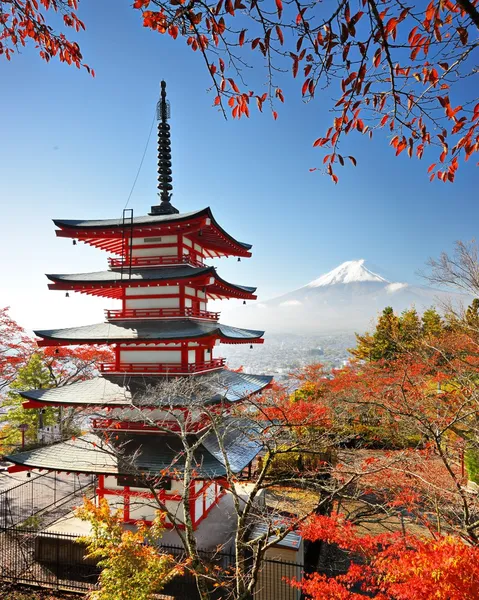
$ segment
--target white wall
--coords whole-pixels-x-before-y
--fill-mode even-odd
[[[174,298],[165,298],[125,299],[125,306],[127,309],[152,308],[179,308],[180,302],[179,297]]]
[[[181,351],[177,350],[152,351],[138,350],[134,351],[132,350],[120,350],[120,363],[129,363],[133,364],[138,363],[181,363]]]

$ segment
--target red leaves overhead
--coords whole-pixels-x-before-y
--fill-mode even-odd
[[[283,9],[283,5],[282,0],[275,0],[276,4],[277,14],[278,14],[278,18],[281,19]]]
[[[335,156],[340,164],[339,146],[347,133],[356,132],[372,136],[374,129],[389,126],[396,155],[406,152],[419,158],[439,145],[439,158],[435,164],[443,164],[442,171],[431,171],[430,177],[453,182],[461,157],[466,161],[479,150],[479,127],[476,116],[469,107],[477,102],[467,92],[461,106],[450,105],[449,100],[455,97],[454,90],[471,74],[472,54],[478,36],[471,8],[454,0],[428,0],[423,7],[407,8],[401,3],[386,3],[375,0],[360,0],[358,4],[340,0],[320,4],[286,3],[282,0],[249,0],[220,0],[200,5],[182,0],[133,0],[133,9],[140,11],[144,26],[175,40],[183,39],[192,51],[200,53],[219,96],[226,95],[224,105],[233,96],[232,114],[236,118],[249,115],[249,97],[255,97],[258,110],[263,111],[263,89],[244,92],[231,83],[247,76],[250,65],[256,70],[266,67],[267,92],[273,117],[278,117],[273,104],[283,96],[275,94],[278,73],[290,68],[293,79],[297,77],[301,66],[304,77],[297,89],[306,100],[312,100],[324,88],[330,88],[322,97],[322,101],[334,100],[331,106],[336,118],[332,131],[316,140],[314,147],[328,147],[328,157]],[[56,34],[46,21],[44,13],[52,9],[60,13],[65,26],[76,31],[84,30],[84,25],[76,15],[78,0],[12,0],[6,3],[1,17],[0,54],[9,60],[17,48],[32,40],[45,61],[57,56],[61,61],[91,70],[83,61],[79,46],[60,33]],[[445,110],[438,121],[430,109],[438,100]],[[447,153],[437,133],[442,128],[449,137]],[[228,66],[217,68],[219,56],[228,57]],[[260,61],[250,62],[250,51],[258,52]],[[336,174],[330,172],[333,182],[337,180]]]

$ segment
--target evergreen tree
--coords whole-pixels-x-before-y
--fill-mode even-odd
[[[400,349],[404,351],[408,351],[416,348],[422,337],[421,325],[421,321],[415,308],[403,311],[399,320],[400,338]]]
[[[479,333],[479,299],[475,298],[467,309],[465,315],[465,323],[467,330],[474,332]]]
[[[422,321],[422,332],[423,336],[438,336],[443,332],[444,328],[444,324],[441,317],[437,311],[434,307],[431,307],[423,313],[421,321]]]
[[[52,379],[49,371],[45,366],[39,353],[35,353],[30,359],[26,365],[19,369],[16,379],[11,385],[2,406],[11,407],[7,414],[0,416],[0,422],[9,422],[9,434],[4,442],[5,445],[19,443],[21,436],[18,426],[22,424],[29,425],[25,435],[25,439],[30,442],[37,442],[39,427],[58,423],[58,409],[54,408],[34,409],[25,410],[21,404],[26,400],[17,392],[35,389],[45,389],[53,387]]]
[[[398,351],[398,342],[400,337],[399,333],[400,327],[400,322],[392,307],[386,307],[383,311],[378,320],[375,333],[373,334],[374,343],[371,354],[371,360],[393,359]]]

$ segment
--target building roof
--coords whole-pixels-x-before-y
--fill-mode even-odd
[[[91,379],[52,389],[42,389],[19,392],[23,398],[48,404],[82,406],[103,406],[118,407],[134,405],[152,406],[171,405],[171,399],[166,400],[162,397],[154,396],[155,385],[164,385],[164,378],[152,376],[105,376]],[[224,369],[213,374],[197,375],[198,381],[204,385],[204,399],[208,398],[208,403],[215,403],[225,400],[229,402],[237,402],[265,388],[272,380],[272,376],[246,374]],[[178,398],[178,406],[184,406],[195,402],[194,399],[187,400]]]
[[[7,460],[15,464],[31,468],[80,473],[93,473],[97,474],[124,475],[135,473],[136,469],[154,474],[174,470],[176,476],[181,476],[184,468],[183,445],[179,437],[172,434],[140,434],[119,432],[107,442],[98,435],[90,434],[63,442],[7,456]],[[201,444],[194,454],[196,478],[205,478],[212,479],[224,476],[226,472],[222,456],[216,456],[209,451],[205,445]],[[226,453],[232,460],[234,473],[242,470],[256,455],[260,449],[259,444],[243,449],[235,448],[240,438],[232,436],[225,442]],[[191,442],[195,441],[195,437],[191,435]]]
[[[251,245],[237,240],[224,230],[215,219],[209,207],[197,211],[177,214],[137,216],[133,218],[133,228],[146,230],[169,227],[170,229],[187,226],[188,222],[204,223],[201,228],[201,233],[197,230],[192,232],[192,237],[202,237],[196,241],[201,241],[203,248],[217,248],[231,255],[239,254],[248,257]],[[125,224],[122,217],[117,219],[89,220],[69,220],[55,219],[53,223],[69,237],[82,239],[86,242],[95,245],[94,240],[85,238],[89,233],[101,237],[101,233],[107,229],[110,234],[117,231],[119,236],[125,228],[129,231],[130,225],[129,218]],[[187,228],[183,232],[188,233]]]
[[[61,329],[41,330],[33,332],[39,337],[44,338],[43,345],[50,345],[61,341],[62,344],[100,343],[139,342],[149,340],[160,341],[183,340],[210,337],[218,338],[223,341],[232,343],[251,342],[260,338],[264,335],[264,331],[237,328],[209,321],[197,321],[186,319],[173,319],[171,320],[157,321],[147,320],[107,322],[84,326]]]
[[[214,283],[200,284],[207,285],[207,294],[222,296],[235,295],[239,297],[246,297],[256,292],[256,287],[244,286],[230,283],[220,277],[214,267],[195,267],[187,265],[180,265],[155,268],[138,269],[133,267],[130,274],[129,269],[124,269],[123,275],[121,270],[109,270],[96,272],[75,274],[47,274],[48,279],[54,282],[49,289],[78,289],[82,286],[88,286],[94,290],[104,286],[108,289],[105,295],[115,296],[112,292],[108,293],[108,290],[112,290],[116,287],[131,287],[142,282],[169,282],[174,284],[179,280],[193,281],[200,278],[205,280],[208,276],[214,278]],[[87,289],[81,291],[88,293]]]
[[[276,527],[280,533],[286,526],[284,520],[278,520],[278,523],[268,523],[260,521],[254,524],[250,532],[249,539],[255,539],[268,533],[268,525]],[[299,550],[302,540],[301,535],[295,531],[289,531],[282,540],[279,541],[274,545],[295,550]],[[278,537],[274,532],[268,539],[269,542],[273,541]]]

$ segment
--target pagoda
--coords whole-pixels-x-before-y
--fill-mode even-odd
[[[224,449],[231,469],[237,474],[250,465],[262,447],[239,427],[231,427],[224,439],[224,448],[221,452],[216,435],[207,429],[208,424],[192,415],[194,399],[181,397],[176,402],[161,396],[167,380],[193,379],[202,391],[202,401],[222,412],[268,386],[272,378],[227,370],[224,359],[216,355],[220,344],[258,344],[263,342],[263,332],[224,325],[219,322],[219,313],[208,310],[208,301],[232,298],[254,300],[255,288],[231,283],[220,277],[215,268],[206,264],[207,259],[230,256],[249,258],[251,246],[235,239],[218,224],[209,208],[182,214],[171,204],[172,186],[170,126],[170,108],[166,96],[166,83],[161,81],[161,98],[157,106],[158,130],[158,185],[160,201],[147,216],[133,216],[133,211],[124,211],[121,219],[91,220],[54,220],[57,236],[83,242],[110,253],[107,270],[90,273],[48,275],[50,289],[66,293],[76,292],[118,300],[118,308],[105,311],[105,321],[94,325],[36,331],[39,346],[108,345],[112,350],[112,362],[100,365],[100,376],[58,388],[21,392],[26,410],[52,406],[81,408],[88,414],[94,413],[92,431],[80,437],[8,456],[13,465],[10,470],[38,470],[93,474],[97,479],[97,498],[106,498],[112,507],[122,508],[125,523],[151,522],[155,514],[150,482],[147,486],[137,472],[158,482],[155,492],[170,514],[183,521],[182,502],[184,496],[181,439],[173,429],[165,428],[165,419],[175,411],[188,423],[187,435],[193,440],[203,437],[194,454],[194,476],[188,491],[188,505],[193,526],[197,527],[224,494],[227,486]],[[134,457],[134,471],[127,457]],[[166,517],[166,526],[172,526],[172,520]]]

